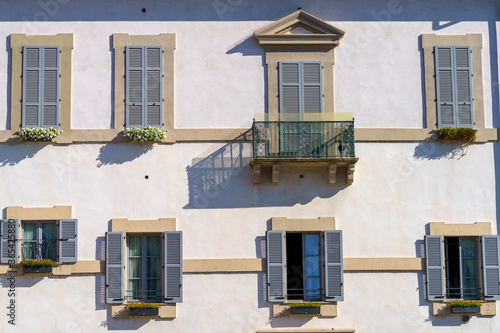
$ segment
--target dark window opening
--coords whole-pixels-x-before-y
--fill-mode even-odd
[[[476,238],[466,237],[468,238],[449,237],[445,237],[445,256],[446,278],[446,298],[479,299],[478,267],[477,242]]]
[[[293,300],[299,300],[303,299],[304,290],[303,289],[303,271],[302,238],[302,233],[286,233],[286,247],[287,269],[287,291],[288,299]]]

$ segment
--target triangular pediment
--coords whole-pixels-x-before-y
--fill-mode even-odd
[[[258,39],[260,45],[290,45],[295,44],[306,45],[330,45],[333,47],[337,45],[339,40],[343,37],[344,31],[334,27],[322,20],[300,9],[295,12],[260,29],[254,32],[254,36]]]

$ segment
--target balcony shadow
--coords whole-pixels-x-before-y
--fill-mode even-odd
[[[449,144],[427,143],[419,143],[416,147],[414,151],[413,157],[417,160],[430,160],[453,159],[459,159],[466,155],[468,147],[460,144]]]
[[[119,144],[108,143],[103,145],[100,149],[99,154],[96,159],[98,162],[97,167],[101,167],[105,165],[121,164],[132,161],[145,154],[153,149],[154,144],[150,143],[141,143]]]

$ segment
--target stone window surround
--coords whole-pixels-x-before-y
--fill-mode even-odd
[[[484,110],[483,82],[481,49],[482,49],[482,34],[450,35],[422,34],[421,38],[424,61],[425,95],[425,103],[426,129],[437,129],[436,89],[435,80],[435,71],[434,46],[469,46],[471,50],[471,63],[472,79],[474,129],[485,129]]]

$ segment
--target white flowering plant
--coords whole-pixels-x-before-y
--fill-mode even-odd
[[[19,140],[24,141],[53,141],[56,136],[60,134],[59,130],[52,127],[44,128],[30,127],[22,128],[19,133]]]
[[[133,141],[143,142],[146,141],[158,141],[166,139],[166,132],[160,128],[148,126],[143,128],[129,128],[125,129],[124,134],[128,137]]]

